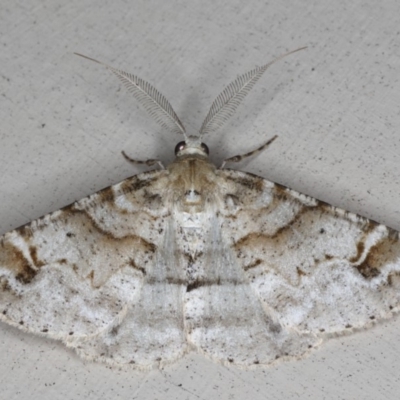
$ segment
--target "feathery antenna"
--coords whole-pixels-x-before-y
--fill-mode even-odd
[[[116,75],[123,83],[145,109],[154,119],[158,123],[163,127],[175,133],[183,134],[187,138],[184,127],[168,101],[161,93],[150,84],[142,79],[132,74],[119,70],[104,63],[84,55],[77,53],[73,53],[79,56],[104,66]]]
[[[272,61],[260,67],[258,67],[240,76],[228,85],[218,97],[213,102],[200,130],[200,137],[210,132],[214,132],[224,125],[227,120],[231,117],[246,96],[268,68],[273,64],[285,57],[306,48],[307,47],[302,47],[284,54]]]

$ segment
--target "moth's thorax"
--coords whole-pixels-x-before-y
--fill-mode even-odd
[[[208,157],[197,154],[178,156],[173,163],[168,166],[170,181],[169,191],[173,202],[181,211],[192,213],[203,212],[206,201],[210,199],[215,195],[217,188],[215,171],[217,167],[209,161]]]

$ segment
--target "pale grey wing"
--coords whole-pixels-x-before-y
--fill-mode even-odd
[[[60,339],[75,348],[75,343],[117,328],[132,311],[132,305],[143,304],[142,314],[151,309],[153,297],[144,299],[149,293],[155,297],[155,290],[149,289],[147,284],[141,292],[142,284],[152,282],[151,276],[159,274],[161,267],[159,259],[163,244],[161,232],[166,228],[169,213],[163,203],[162,188],[167,187],[167,173],[163,171],[153,171],[135,176],[3,236],[0,240],[0,316],[2,320],[30,332],[39,333]],[[159,301],[171,301],[166,294],[160,294]]]
[[[191,258],[190,272],[192,271],[191,282],[188,286],[185,301],[185,321],[189,342],[201,352],[212,359],[223,363],[246,367],[270,364],[277,360],[302,356],[321,341],[314,334],[301,333],[283,326],[271,306],[259,298],[251,285],[231,243],[231,232],[224,230],[224,218],[218,216],[219,208],[211,206],[205,212],[202,226],[204,235],[203,249]]]
[[[231,238],[231,246],[234,250],[236,257],[252,288],[264,305],[271,308],[283,326],[303,332],[322,333],[339,333],[347,329],[365,327],[375,320],[389,317],[400,308],[400,250],[399,233],[389,228],[296,192],[253,175],[236,171],[222,170],[218,172],[222,180],[230,182],[224,189],[223,197],[225,202],[221,209],[224,218],[223,235]]]
[[[172,362],[181,357],[188,351],[187,339],[184,325],[183,312],[184,295],[186,291],[186,271],[183,267],[179,256],[180,252],[177,247],[176,232],[177,228],[174,219],[169,215],[165,215],[154,233],[160,237],[159,246],[154,253],[154,258],[147,265],[143,265],[145,275],[142,289],[139,297],[136,302],[128,307],[122,321],[116,321],[100,334],[87,338],[72,338],[66,344],[76,349],[78,353],[86,358],[118,365],[128,364],[141,369],[147,369]]]

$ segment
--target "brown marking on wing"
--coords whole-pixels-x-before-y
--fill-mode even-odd
[[[64,214],[61,215],[62,221],[66,223],[70,220],[79,215],[83,218],[82,224],[79,225],[78,228],[82,225],[88,232],[90,234],[94,233],[95,231],[103,236],[105,241],[109,240],[113,242],[116,241],[123,241],[130,238],[134,239],[139,241],[138,245],[146,247],[148,251],[154,252],[156,247],[153,243],[147,241],[139,236],[135,234],[126,235],[122,237],[117,237],[110,231],[105,230],[94,217],[87,212],[89,211],[77,209],[73,207],[69,207],[67,210],[63,210]],[[73,231],[69,231],[66,235],[70,237],[77,236]],[[153,216],[151,216],[152,219],[157,219]]]
[[[376,277],[380,275],[380,273],[379,269],[375,268],[368,264],[368,263],[365,262],[357,266],[356,267],[356,268],[361,275],[365,278],[367,279],[371,279]]]
[[[158,284],[165,284],[172,285],[185,286],[187,285],[187,281],[188,280],[179,278],[179,277],[168,276],[161,279],[154,277],[150,277],[146,279],[146,283],[151,285]]]
[[[29,252],[32,260],[35,266],[38,268],[43,267],[41,266],[45,265],[38,257],[37,250],[36,246],[29,246]]]
[[[144,194],[145,204],[143,205],[147,208],[152,209],[159,209],[162,207],[163,207],[162,197],[158,194],[150,193],[152,192],[145,191]]]
[[[365,241],[368,237],[373,231],[376,228],[377,224],[373,221],[364,220],[363,223],[364,226],[362,228],[363,232],[363,236],[357,244],[357,251],[355,255],[348,260],[352,263],[357,263],[357,262],[362,256],[365,250]],[[368,272],[369,268],[366,268],[365,271],[367,275],[370,275],[376,273],[371,270],[372,271]]]
[[[394,242],[397,241],[399,241],[400,237],[400,232],[388,227],[387,226],[388,234],[388,238]],[[378,224],[377,222],[376,224]]]
[[[296,267],[296,271],[299,277],[307,275],[300,267]]]
[[[288,191],[289,189],[285,186],[278,183],[274,183],[274,195],[278,196],[280,198],[286,198],[286,200],[289,196],[292,197]]]
[[[231,207],[232,204],[235,207],[237,207],[242,204],[238,196],[230,193],[229,193],[224,196],[224,202],[227,207]]]
[[[128,264],[134,269],[139,271],[144,275],[146,275],[147,272],[146,272],[145,268],[138,266],[132,258],[131,257]]]
[[[359,265],[354,267],[366,278],[371,279],[379,275],[381,268],[388,264],[394,263],[400,259],[400,245],[397,232],[391,230],[392,232],[389,231],[389,237],[383,239],[369,250],[368,254],[364,262]]]
[[[204,253],[200,251],[201,252],[197,252],[194,254],[188,253],[186,252],[183,254],[187,261],[186,268],[185,266],[187,284],[190,284],[194,282],[197,278],[197,261],[201,259],[203,257]]]
[[[154,179],[158,177],[160,171],[153,170],[140,174],[140,176],[134,176],[123,181],[119,184],[107,187],[86,198],[89,199],[92,197],[99,197],[100,203],[105,202],[109,205],[112,206],[115,199],[119,194],[127,194],[132,192],[136,192],[145,187],[150,186],[154,183]],[[26,239],[33,236],[35,230],[40,230],[42,227],[41,222],[46,218],[51,217],[52,213],[41,217],[35,220],[22,225],[14,229],[16,231],[23,237]],[[57,213],[61,211],[67,214],[72,211],[76,211],[76,206],[78,202],[75,201],[54,212]],[[34,231],[32,229],[32,223],[36,223]],[[120,185],[115,194],[115,188]],[[153,194],[149,194],[147,198],[151,197]],[[124,213],[121,209],[120,213]]]
[[[222,286],[230,285],[234,286],[238,285],[243,284],[243,281],[234,279],[223,279],[219,278],[213,279],[202,279],[200,278],[188,284],[187,285],[187,292],[189,292],[197,289],[203,287],[219,286],[224,285]]]
[[[348,211],[337,208],[326,202],[321,200],[316,199],[317,203],[317,208],[321,210],[321,212],[323,212],[330,215],[339,216],[343,218],[349,218],[347,217],[353,213],[348,212]]]
[[[94,283],[95,274],[94,270],[91,270],[89,274],[86,277],[87,280],[88,278],[91,282],[92,287],[97,288],[97,287]]]
[[[318,203],[318,207],[322,210],[328,213],[332,213],[332,211],[334,208],[332,205],[326,202],[321,200],[317,200]]]
[[[32,236],[33,234],[31,227],[31,222],[29,222],[15,229],[20,235],[27,238]]]
[[[398,271],[393,271],[395,272],[391,272],[388,276],[388,280],[387,278],[388,285],[393,287],[394,286],[400,289],[400,272]],[[392,306],[391,309],[393,308]]]
[[[246,260],[245,271],[256,267],[260,264],[252,254],[263,254],[269,258],[264,261],[269,265],[273,265],[288,251],[296,251],[303,245],[301,240],[291,240],[292,235],[296,233],[300,237],[306,237],[309,230],[317,223],[322,222],[314,234],[326,235],[326,226],[324,229],[323,219],[325,215],[329,215],[331,219],[335,217],[335,208],[319,204],[315,206],[303,206],[298,211],[293,213],[292,218],[274,232],[265,233],[260,228],[258,232],[250,232],[239,239],[233,244],[238,258]],[[398,235],[395,231],[390,233],[390,238],[372,248],[365,262],[356,267],[365,278],[371,279],[379,274],[379,270],[390,261],[394,262],[400,255],[400,246],[398,246]],[[347,223],[358,227],[359,238],[355,237],[356,243],[350,261],[354,264],[365,252],[365,241],[377,226],[375,222],[371,222],[361,217],[355,220],[352,214]],[[315,267],[320,261],[330,260],[335,257],[326,250],[324,254],[314,257]],[[297,268],[297,274],[300,279],[306,273],[300,264]],[[281,196],[288,197],[283,189],[278,187]],[[342,214],[338,217],[345,222],[347,215]],[[274,209],[272,201],[270,208]],[[337,209],[338,214],[342,211]],[[392,257],[388,256],[392,253]]]
[[[264,262],[260,259],[256,259],[255,261],[250,264],[249,264],[245,266],[244,265],[244,270],[247,271],[253,268],[255,268],[259,265],[263,263]]]
[[[356,263],[357,261],[362,255],[364,253],[365,247],[364,241],[362,241],[366,238],[364,237],[361,241],[357,243],[357,251],[355,255],[348,260],[352,263]]]
[[[122,193],[128,193],[135,192],[141,189],[149,186],[153,183],[151,179],[140,179],[137,177],[133,177],[133,178],[125,180],[125,181],[121,183],[121,189]]]
[[[104,189],[97,193],[99,196],[101,202],[103,203],[114,204],[115,196],[114,192],[112,187],[108,187]]]
[[[4,268],[6,268],[14,272],[16,279],[21,282],[25,284],[30,283],[34,278],[38,272],[31,265],[20,250],[11,243],[1,239],[0,254],[0,265]]]
[[[117,237],[102,228],[96,220],[83,210],[79,210],[72,204],[54,215],[47,216],[39,220],[33,222],[31,227],[28,226],[18,232],[32,231],[34,235],[22,236],[28,247],[31,261],[26,259],[20,250],[4,237],[0,241],[0,265],[13,271],[15,276],[21,283],[29,284],[36,275],[42,266],[57,263],[68,266],[69,260],[64,255],[65,249],[73,248],[84,256],[78,263],[69,265],[78,275],[91,279],[93,287],[98,287],[105,283],[114,272],[125,265],[132,264],[132,260],[145,269],[152,259],[157,248],[155,244],[134,234],[129,234],[122,237]],[[92,257],[102,257],[102,265],[96,267],[94,273],[88,275]],[[44,242],[51,239],[53,235],[57,238],[54,242],[48,243],[45,252],[41,250],[41,246],[36,246],[36,238]],[[65,232],[65,242],[59,232]]]
[[[248,201],[248,196],[243,191],[239,191],[234,194],[230,193],[226,194],[224,198],[225,205],[228,211],[233,211],[233,213],[228,215],[224,214],[224,218],[228,218],[232,220],[240,219],[242,213],[244,213],[251,217],[250,220],[258,220],[260,215],[266,215],[272,213],[281,203],[281,199],[278,195],[274,195],[271,202],[263,206],[259,206],[256,211],[251,209],[249,210],[246,206],[252,203],[252,200]],[[229,203],[230,200],[233,204],[233,208]],[[286,195],[285,200],[288,199]]]
[[[66,206],[61,208],[60,211],[65,212],[63,213],[67,214],[71,212],[75,212],[76,208],[76,202],[74,202],[67,205]]]
[[[304,207],[296,212],[294,212],[291,220],[286,222],[284,226],[277,227],[276,231],[271,235],[267,235],[261,232],[255,233],[251,233],[245,236],[240,239],[235,243],[235,247],[239,247],[254,240],[259,241],[262,237],[277,240],[281,237],[285,235],[286,232],[290,231],[295,224],[298,223],[301,225],[301,218],[308,212],[310,212],[310,208]],[[278,206],[280,202],[274,197],[274,201],[266,207],[264,207],[264,212],[273,212]]]
[[[227,180],[233,181],[236,184],[238,184],[252,191],[261,192],[264,188],[264,179],[252,174],[246,174],[246,176],[237,176],[233,177],[229,175],[226,176]]]
[[[9,292],[13,291],[13,290],[8,280],[3,277],[0,277],[0,290],[3,292]],[[5,315],[7,314],[7,310],[3,310],[2,312],[4,316]]]

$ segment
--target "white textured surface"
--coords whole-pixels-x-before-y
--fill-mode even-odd
[[[235,76],[288,50],[306,45],[310,48],[271,68],[228,126],[207,142],[217,163],[227,156],[250,150],[276,133],[280,136],[270,149],[238,168],[257,174],[333,204],[400,229],[399,133],[400,64],[398,39],[400,6],[396,1],[314,1],[224,1],[146,1],[126,2],[76,1],[56,2],[3,2],[0,18],[1,44],[1,132],[0,233],[5,232],[139,171],[125,162],[119,152],[123,149],[133,157],[159,157],[168,163],[173,157],[173,147],[181,138],[166,134],[142,111],[110,73],[71,54],[76,51],[92,56],[127,71],[132,71],[152,83],[165,94],[189,131],[198,129],[213,99]],[[400,382],[398,371],[400,317],[367,331],[333,340],[304,360],[255,371],[245,371],[219,366],[193,355],[164,370],[141,373],[128,370],[110,370],[107,366],[84,363],[72,352],[55,342],[27,335],[5,325],[0,326],[0,397],[10,399],[30,397],[76,399],[114,398],[167,399],[290,398],[397,398]]]

